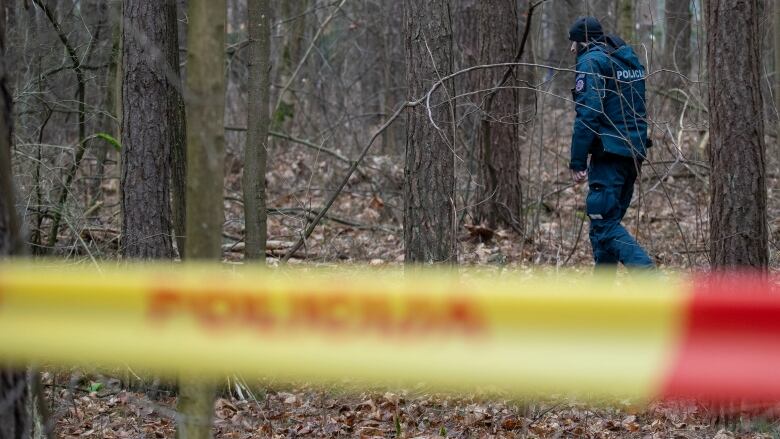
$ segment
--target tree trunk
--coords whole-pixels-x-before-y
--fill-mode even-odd
[[[224,169],[225,48],[226,0],[189,0],[189,13],[186,88],[188,97],[187,120],[187,147],[186,238],[185,257],[189,260],[221,260],[221,233],[224,220],[223,201]],[[179,438],[198,439],[211,437],[211,420],[213,413],[214,386],[195,377],[180,376],[179,410],[183,416],[178,432]]]
[[[551,21],[551,36],[546,58],[548,63],[553,67],[568,68],[575,64],[575,57],[568,51],[571,43],[568,39],[568,31],[577,16],[581,14],[579,0],[553,0],[545,9],[547,10]],[[555,75],[555,79],[552,83],[552,92],[561,97],[553,99],[553,105],[564,106],[568,108],[571,88],[574,80],[573,75],[546,71],[546,80],[551,75]]]
[[[13,185],[11,159],[13,116],[12,108],[13,100],[9,88],[9,81],[5,57],[0,58],[0,260],[6,256],[20,253],[22,248],[18,217],[15,210],[15,198]],[[32,427],[27,409],[27,381],[24,371],[0,368],[0,438],[8,438],[19,439],[29,437]],[[5,54],[6,0],[0,0],[0,53]]]
[[[780,0],[776,0],[774,8],[775,15],[774,20],[774,65],[775,89],[774,94],[776,110],[780,116]],[[776,150],[780,154],[780,136],[778,136],[777,142],[779,143]]]
[[[479,196],[477,200],[476,219],[494,229],[500,223],[522,232],[522,194],[520,174],[521,164],[519,130],[519,91],[515,88],[499,90],[485,99],[484,110],[477,142],[480,160],[479,183]],[[479,64],[490,64],[510,61],[515,58],[520,44],[518,29],[519,14],[516,0],[484,0],[479,3],[478,16]],[[505,69],[494,69],[480,72],[477,89],[484,90],[494,88],[504,75]],[[503,87],[513,87],[522,84],[511,78]]]
[[[245,259],[257,259],[264,263],[267,232],[267,213],[265,191],[265,178],[267,154],[267,144],[269,124],[270,86],[270,76],[271,72],[270,53],[271,14],[269,0],[249,0],[248,6],[249,24],[249,65],[248,126],[245,153],[245,164],[243,177],[246,244]]]
[[[452,3],[452,30],[455,44],[457,51],[453,54],[454,62],[454,68],[457,70],[473,66],[479,62],[480,24],[480,0],[458,0]],[[466,76],[456,80],[456,89],[467,88],[478,85],[475,80],[470,77]]]
[[[766,211],[767,198],[763,117],[755,117],[762,114],[761,71],[758,0],[707,0],[705,10],[705,19],[707,26],[707,61],[708,73],[711,184],[710,225],[710,254],[713,267],[729,267],[744,266],[766,269],[768,262],[768,241]]]
[[[226,5],[224,0],[190,0],[189,5],[188,52],[186,87],[188,94],[187,129],[187,240],[185,253],[187,258],[218,260],[221,256],[221,234],[223,222],[224,138],[225,80],[223,73],[225,68],[224,42],[225,38]]]
[[[87,133],[107,133],[118,139],[118,128],[114,121],[117,120],[115,111],[117,96],[115,87],[117,64],[120,58],[121,23],[121,4],[117,2],[107,2],[103,0],[81,0],[81,15],[87,28],[93,36],[90,51],[95,63],[102,67],[95,72],[94,87],[88,87],[87,100],[94,99],[95,105],[103,110],[88,122]],[[105,174],[105,165],[111,146],[106,141],[90,143],[90,151],[94,157],[93,177],[88,184],[87,192],[89,199],[87,205],[94,215],[99,215],[102,197],[102,185]],[[85,59],[85,63],[90,61]]]
[[[173,73],[167,63],[171,56],[165,52],[172,46],[167,40],[176,33],[176,22],[169,19],[175,12],[175,3],[170,0],[150,2],[143,0],[124,0],[123,5],[123,80],[122,89],[123,111],[121,176],[121,203],[123,215],[122,232],[122,253],[124,257],[141,258],[172,258],[170,190],[171,149],[175,136],[173,115],[178,109],[171,96],[175,91],[175,86],[171,80]]]
[[[280,18],[284,23],[281,27],[282,32],[281,49],[281,58],[277,72],[279,82],[286,85],[294,73],[305,52],[305,35],[309,26],[317,26],[317,19],[316,8],[310,11],[311,0],[285,0],[279,2],[281,11]],[[275,97],[275,102],[283,104],[295,113],[295,105],[305,105],[305,101],[299,101],[294,92],[289,89],[279,91],[283,94]],[[313,65],[310,59],[303,68]],[[275,113],[280,111],[279,107],[274,109]],[[289,122],[285,130],[290,131]]]
[[[306,26],[310,21],[309,16],[315,16],[313,11],[308,11],[311,0],[285,0],[280,2],[282,8],[281,15],[281,19],[285,20],[285,38],[283,42],[282,64],[283,74],[288,77],[295,69],[302,56]]]
[[[465,159],[462,163],[456,162],[454,173],[458,175],[467,175],[466,189],[463,193],[462,202],[463,206],[473,206],[468,212],[476,223],[482,221],[479,217],[480,207],[476,205],[481,194],[476,186],[481,176],[481,156],[478,135],[482,129],[481,123],[483,116],[481,111],[465,111],[460,122],[461,132],[458,142],[462,142]],[[452,30],[454,42],[453,68],[454,72],[480,64],[480,0],[457,0],[452,3]],[[478,91],[482,84],[482,75],[491,73],[483,70],[472,74],[460,75],[455,78],[452,85],[455,90],[470,91]],[[484,104],[485,94],[477,94],[464,99],[469,107],[476,110]],[[459,223],[463,217],[462,212],[458,217]]]
[[[690,1],[686,0],[667,1],[665,13],[666,21],[666,30],[664,46],[664,67],[687,77],[691,71],[691,39],[692,17]],[[669,74],[668,89],[680,88],[685,89],[687,85],[684,79],[675,74]],[[683,103],[675,99],[671,105],[676,117],[683,110]],[[681,94],[675,96],[683,97]]]
[[[410,112],[408,124],[404,188],[404,208],[405,260],[409,263],[457,263],[456,238],[456,208],[454,204],[454,166],[453,139],[451,122],[454,118],[454,102],[447,102],[455,94],[451,84],[444,84],[432,98],[432,118],[441,128],[440,132],[428,119],[427,109],[423,106],[415,108]],[[431,0],[425,1],[405,0],[405,22],[408,95],[410,99],[416,99],[424,94],[437,79],[451,73],[453,59],[451,22],[449,14],[450,4],[448,0]]]
[[[28,388],[26,381],[26,373],[22,370],[0,369],[0,401],[4,402],[3,409],[0,413],[0,438],[19,439],[31,437],[32,427],[29,414],[27,410]]]
[[[13,253],[19,244],[19,228],[18,219],[15,212],[15,196],[13,186],[11,161],[13,116],[13,98],[9,88],[9,76],[6,71],[5,44],[6,10],[8,0],[0,0],[0,52],[3,56],[0,60],[0,167],[0,217],[0,257]]]
[[[12,176],[12,169],[11,154],[13,142],[13,99],[9,82],[9,70],[12,67],[6,64],[6,60],[3,55],[0,59],[0,257],[21,253],[23,246],[23,241],[21,237],[19,220],[15,210],[15,194]],[[6,22],[5,11],[7,0],[0,0],[0,54],[4,54],[6,50],[5,29]]]
[[[689,0],[679,0],[677,1],[667,1],[665,13],[666,19],[666,24],[665,45],[664,49],[667,68],[673,69],[686,76],[690,74],[691,66],[691,39],[692,15]]]
[[[636,20],[634,8],[634,0],[618,0],[618,34],[629,43],[635,42],[635,38]],[[681,0],[673,0],[676,1],[683,1]]]
[[[171,4],[167,9],[168,14],[167,19],[170,24],[167,29],[169,33],[166,39],[166,57],[171,72],[169,80],[173,86],[168,97],[172,112],[171,117],[172,131],[171,156],[171,174],[173,227],[178,253],[181,259],[184,259],[186,236],[186,134],[186,114],[183,96],[183,83],[181,75],[179,51],[178,7],[177,0],[170,0]]]
[[[381,47],[382,55],[379,59],[382,70],[382,104],[381,111],[384,115],[381,119],[385,119],[398,107],[398,103],[403,99],[403,92],[398,93],[405,88],[403,71],[406,66],[396,61],[403,56],[403,37],[401,29],[403,6],[401,2],[380,2],[380,12],[383,24],[381,28]],[[381,154],[396,156],[400,154],[400,147],[403,146],[402,138],[405,134],[400,124],[392,124],[382,132]]]

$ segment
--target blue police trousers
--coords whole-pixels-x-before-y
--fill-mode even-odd
[[[623,218],[631,201],[638,169],[642,164],[631,158],[608,153],[592,154],[588,172],[589,191],[586,202],[587,213],[590,219],[590,230],[589,234],[595,262],[597,268],[613,268],[619,262],[628,268],[653,268],[654,264],[646,252],[620,223]]]

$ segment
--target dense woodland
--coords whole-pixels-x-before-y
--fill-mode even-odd
[[[653,143],[627,222],[661,267],[706,269],[723,254],[735,253],[740,244],[710,238],[710,192],[723,212],[722,236],[733,235],[742,221],[775,254],[777,208],[771,189],[777,170],[772,3],[758,2],[744,22],[730,18],[708,60],[703,6],[700,2],[608,1],[482,2],[463,0],[420,5],[373,1],[322,2],[314,1],[259,2],[227,1],[224,30],[216,17],[199,18],[195,7],[182,2],[50,1],[6,1],[6,61],[14,118],[12,158],[17,208],[27,249],[35,255],[57,255],[76,261],[124,258],[185,258],[186,188],[198,193],[191,210],[207,217],[209,227],[222,227],[222,237],[208,235],[210,250],[231,261],[267,257],[272,261],[397,263],[403,261],[480,263],[491,259],[507,265],[574,267],[588,264],[587,224],[583,224],[584,186],[574,187],[566,172],[573,111],[569,89],[573,86],[574,56],[568,51],[567,28],[576,16],[590,13],[631,43],[650,72],[647,95]],[[710,168],[717,159],[729,164],[727,173],[763,174],[763,181],[735,190],[710,185]],[[745,83],[753,75],[751,102],[732,102],[746,96],[724,96],[723,114],[711,111],[710,75],[716,78],[715,92]],[[205,55],[219,41],[187,41],[193,24],[224,39],[224,53]],[[755,49],[753,65],[742,65],[728,52]],[[715,118],[736,137],[714,136],[709,124]],[[733,262],[764,265],[775,258],[736,256]],[[769,186],[767,201],[756,203],[757,184]],[[212,73],[222,64],[226,73],[221,83]],[[187,69],[199,55],[205,70]],[[225,178],[219,194],[211,182]],[[708,73],[708,61],[724,71]],[[185,158],[206,148],[208,156]],[[747,31],[740,41],[733,28]]]
[[[587,185],[574,185],[568,170],[575,60],[566,37],[569,26],[579,15],[592,15],[631,44],[648,70],[647,97],[652,147],[624,222],[663,270],[696,271],[730,266],[777,270],[780,235],[780,149],[778,137],[780,98],[780,2],[765,0],[0,0],[0,254],[56,257],[78,265],[146,259],[181,260],[207,259],[236,264],[452,264],[529,269],[544,267],[590,270],[592,264],[584,203]],[[598,437],[670,437],[672,429],[688,430],[689,437],[711,437],[718,431],[710,412],[694,405],[652,407],[638,414],[626,407],[592,410],[577,404],[494,402],[416,394],[336,395],[302,386],[246,399],[247,392],[218,391],[217,432],[220,437],[359,436],[407,435],[496,436],[571,434]],[[146,383],[105,397],[83,391],[83,373],[69,389],[56,387],[58,372],[45,372],[42,380],[52,417],[48,430],[58,436],[121,437],[166,437],[173,432],[175,403],[182,412],[213,412],[208,396],[216,391],[200,383],[180,383],[181,391],[147,392]],[[0,437],[20,437],[28,409],[23,404],[0,413]],[[110,412],[122,405],[122,425],[84,424],[89,408]],[[0,397],[26,381],[23,372],[3,371]],[[203,437],[198,425],[183,423],[193,437]],[[329,421],[352,413],[353,421]]]

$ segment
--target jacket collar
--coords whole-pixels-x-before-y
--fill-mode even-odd
[[[605,43],[601,42],[590,42],[583,46],[579,46],[577,50],[577,58],[591,51],[598,50],[606,53],[607,49]]]

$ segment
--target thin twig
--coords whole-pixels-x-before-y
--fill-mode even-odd
[[[67,36],[56,19],[53,13],[47,4],[40,0],[33,0],[34,3],[43,10],[48,20],[54,29],[67,52],[72,64],[72,68],[76,76],[77,82],[78,126],[79,140],[78,138],[77,148],[73,163],[60,190],[58,198],[58,209],[55,210],[54,219],[51,226],[47,243],[47,248],[51,249],[55,246],[65,204],[67,200],[70,185],[80,165],[81,160],[86,150],[85,117],[85,80],[81,62],[74,47],[70,42]]]
[[[329,155],[339,160],[348,164],[352,164],[352,161],[335,150],[325,147],[321,144],[319,145],[313,142],[307,140],[294,137],[288,134],[274,131],[268,131],[269,136],[278,138],[306,146]],[[232,131],[243,132],[247,131],[247,127],[225,126],[225,131]]]
[[[580,241],[584,225],[586,215],[584,213],[581,217],[581,219],[576,237],[574,244],[571,249],[569,253],[561,266],[566,266],[572,257],[576,250]]]
[[[360,223],[346,219],[326,214],[323,218],[345,226],[366,230],[377,231],[382,231],[390,233],[395,233],[400,231],[396,228],[380,225],[374,226]],[[278,215],[282,216],[291,215],[301,215],[313,220],[320,211],[304,208],[299,208],[293,207],[291,208],[268,208],[268,215]]]
[[[304,243],[307,238],[308,238],[329,209],[348,182],[360,163],[366,155],[378,136],[386,129],[403,113],[406,108],[415,107],[421,103],[423,99],[418,99],[420,100],[407,102],[401,105],[395,112],[373,135],[361,152],[357,159],[354,160],[347,173],[337,188],[325,204],[320,210],[316,217],[311,221],[306,229],[290,250],[283,256],[280,262],[286,263],[289,259]]]

